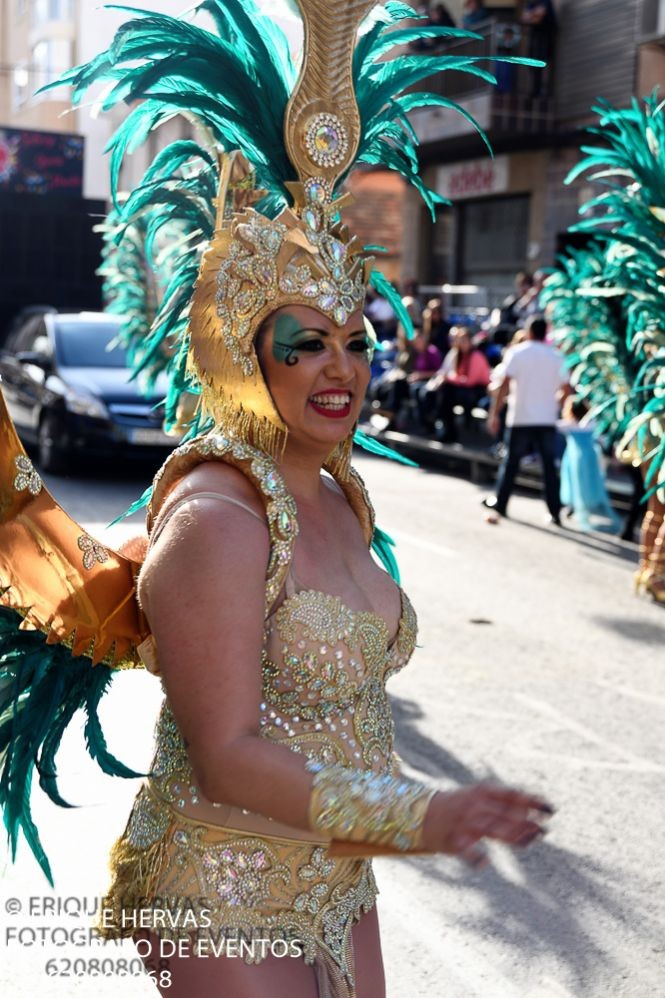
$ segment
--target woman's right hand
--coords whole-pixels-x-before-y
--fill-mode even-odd
[[[554,813],[552,807],[541,798],[508,788],[486,784],[479,784],[451,792],[437,792],[430,802],[423,827],[422,844],[429,851],[458,855],[474,866],[483,866],[486,861],[486,854],[480,842],[484,837],[515,846],[526,846],[545,832],[542,820]]]

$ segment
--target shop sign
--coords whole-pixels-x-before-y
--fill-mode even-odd
[[[29,193],[81,197],[83,184],[83,162],[84,140],[82,136],[63,133],[52,133],[20,129],[0,128],[0,193]]]
[[[436,188],[440,195],[453,201],[469,198],[475,198],[495,194],[506,193],[509,189],[509,158],[504,156],[495,159],[485,158],[452,165],[439,167]]]

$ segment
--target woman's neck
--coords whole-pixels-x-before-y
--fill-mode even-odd
[[[321,478],[321,473],[327,454],[298,447],[296,443],[288,442],[284,452],[278,462],[278,466],[289,492],[297,499],[307,502],[316,502],[320,496],[322,487]]]

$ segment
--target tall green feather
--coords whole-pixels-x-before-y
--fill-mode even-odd
[[[632,443],[644,462],[649,462],[649,491],[659,490],[665,499],[665,106],[654,94],[641,102],[634,99],[628,108],[618,109],[601,100],[594,109],[599,116],[599,126],[590,131],[601,138],[600,144],[582,146],[583,158],[567,179],[570,183],[582,176],[603,190],[580,208],[582,219],[575,228],[596,237],[591,246],[560,261],[559,271],[548,280],[543,302],[551,308],[557,338],[568,356],[579,391],[591,401],[600,428],[622,449]]]

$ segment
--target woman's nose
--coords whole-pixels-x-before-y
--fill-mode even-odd
[[[326,373],[332,377],[336,377],[340,380],[345,381],[349,381],[353,377],[354,371],[352,360],[347,350],[342,345],[333,345],[330,357],[326,366]]]

